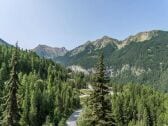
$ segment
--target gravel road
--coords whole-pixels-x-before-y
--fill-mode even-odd
[[[77,126],[76,123],[77,120],[80,115],[80,114],[82,111],[82,109],[78,110],[77,110],[73,113],[72,114],[69,118],[66,123],[67,126]]]

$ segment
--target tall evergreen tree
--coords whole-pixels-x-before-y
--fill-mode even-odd
[[[85,119],[82,119],[82,121],[77,124],[80,126],[80,123],[83,125],[85,123],[83,122],[84,120],[86,125],[87,123],[87,126],[115,126],[114,121],[112,117],[111,106],[110,102],[107,98],[107,97],[109,93],[109,89],[107,85],[106,84],[108,81],[105,71],[104,60],[103,62],[104,58],[103,53],[101,53],[98,63],[96,67],[96,71],[95,76],[93,82],[93,91],[91,95],[90,96],[87,108],[86,109],[87,111],[91,113],[84,113],[87,114],[83,116],[85,116]],[[86,115],[88,116],[90,117],[86,117]]]
[[[1,125],[6,126],[19,126],[19,119],[20,117],[19,113],[18,100],[18,96],[17,94],[19,85],[19,81],[17,73],[18,56],[18,47],[16,43],[16,47],[12,57],[11,64],[12,65],[11,76],[7,86],[7,91],[8,91],[6,96],[5,99],[6,99],[5,104],[5,111],[3,113],[3,119],[2,123],[4,123]]]
[[[98,63],[96,67],[96,72],[94,80],[94,86],[93,84],[94,89],[93,94],[91,96],[91,105],[93,112],[93,117],[96,119],[93,121],[93,125],[104,126],[110,126],[114,125],[114,120],[112,119],[111,106],[109,103],[111,103],[107,100],[106,96],[109,94],[109,90],[107,85],[106,84],[108,81],[108,77],[106,75],[105,71],[104,58],[103,53],[101,53],[99,59]]]
[[[24,75],[22,80],[22,84],[25,89],[23,90],[25,90],[25,94],[24,99],[22,105],[22,113],[20,123],[22,125],[30,125],[30,116],[29,118],[30,110],[30,94],[29,83],[27,83],[28,79],[27,81],[27,77],[28,76]]]

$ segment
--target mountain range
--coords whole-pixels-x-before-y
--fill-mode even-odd
[[[168,34],[168,32],[156,30],[152,30],[154,31],[142,32],[141,32],[133,36],[129,36],[129,37],[121,41],[121,40],[114,39],[110,37],[106,36],[103,37],[94,41],[88,41],[84,44],[76,48],[69,51],[63,47],[64,48],[50,47],[46,45],[39,45],[35,48],[32,51],[36,52],[39,56],[47,58],[50,58],[57,62],[58,62],[67,66],[74,65],[79,65],[85,68],[92,68],[94,63],[97,58],[99,52],[102,51],[104,52],[105,58],[105,59],[109,59],[109,56],[117,52],[119,52],[125,49],[133,43],[142,43],[142,46],[144,42],[149,41],[153,39],[157,39],[159,37],[163,34]]]
[[[143,32],[139,33],[133,36],[131,36],[122,41],[120,40],[114,39],[107,36],[105,36],[101,38],[94,41],[89,41],[82,45],[72,50],[66,52],[65,55],[56,57],[53,58],[54,61],[59,62],[65,65],[66,66],[75,65],[79,65],[83,67],[88,69],[93,67],[97,59],[98,54],[102,51],[104,52],[106,63],[107,65],[111,65],[113,61],[110,61],[110,59],[112,60],[113,58],[109,58],[115,56],[125,50],[129,47],[133,47],[135,45],[145,45],[146,42],[150,43],[151,41],[151,40],[160,38],[163,34],[168,35],[168,32],[153,30],[155,31]],[[129,51],[128,49],[127,54]],[[131,52],[134,53],[136,52]]]
[[[81,68],[82,72],[84,68],[89,72],[94,70],[94,66],[97,62],[98,56],[102,51],[104,54],[105,62],[108,71],[114,83],[120,83],[122,84],[130,82],[131,83],[140,83],[151,84],[151,83],[157,87],[164,89],[168,89],[168,81],[167,77],[168,71],[168,31],[154,30],[152,31],[141,32],[135,35],[129,37],[123,40],[119,40],[106,36],[103,37],[94,41],[88,41],[84,44],[63,54],[62,56],[57,56],[59,55],[52,56],[52,60],[53,60],[66,66],[71,66]]]
[[[63,47],[61,48],[54,47],[50,47],[46,45],[39,45],[35,48],[31,50],[35,52],[41,57],[54,60],[54,61],[74,70],[83,72],[87,74],[94,71],[94,67],[97,62],[98,56],[100,52],[104,52],[104,58],[107,71],[113,83],[119,83],[121,84],[130,83],[151,84],[156,87],[163,90],[168,90],[168,77],[167,79],[168,71],[168,31],[154,30],[152,31],[141,32],[135,35],[129,37],[123,40],[119,40],[106,36],[103,37],[94,41],[88,41],[84,44],[69,51]],[[8,43],[0,39],[0,44],[6,44]]]

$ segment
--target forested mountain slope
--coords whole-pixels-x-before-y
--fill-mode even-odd
[[[118,40],[107,37],[107,36],[92,42],[89,42],[70,51],[64,56],[55,58],[55,60],[62,63],[66,66],[77,65],[81,66],[86,69],[90,70],[90,68],[93,68],[97,60],[97,55],[102,51],[104,52],[105,62],[110,75],[114,83],[125,83],[129,82],[134,83],[140,83],[151,84],[163,90],[167,90],[168,85],[168,81],[166,75],[168,72],[168,32],[164,31],[160,31],[154,30],[155,31],[143,32],[139,33],[134,36],[131,36],[126,39],[122,41],[118,41]]]
[[[113,71],[112,78],[117,81],[115,82],[122,83],[128,82],[141,83],[146,83],[155,85],[155,86],[164,90],[167,90],[167,80],[165,77],[165,73],[167,72],[168,68],[168,61],[167,63],[168,57],[168,32],[164,32],[161,31],[157,32],[157,36],[155,36],[148,40],[141,42],[132,42],[128,45],[121,49],[116,51],[110,56],[109,61],[107,58],[107,62],[111,63],[108,65],[112,66]]]
[[[63,125],[66,119],[71,112],[75,109],[79,107],[78,89],[85,85],[82,74],[78,74],[78,75],[66,70],[66,69],[50,60],[43,59],[38,56],[33,52],[29,51],[18,50],[18,60],[17,71],[19,78],[19,82],[18,93],[17,97],[19,102],[18,104],[20,116],[20,124],[24,126],[27,125],[36,126],[40,126],[45,123],[47,125],[51,124],[56,125],[61,124]],[[11,61],[14,47],[9,47],[4,45],[0,45],[0,98],[1,96],[0,103],[0,125],[4,125],[6,121],[5,122],[7,114],[3,112],[7,109],[6,100],[5,98],[8,93],[10,88],[8,86],[9,81],[11,73],[10,72],[12,67]]]

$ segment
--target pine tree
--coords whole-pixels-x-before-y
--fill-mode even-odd
[[[7,71],[7,67],[5,63],[3,61],[0,71],[0,82],[2,83],[7,80],[7,79],[8,75],[7,77],[8,72]]]
[[[6,81],[8,76],[7,72],[7,68],[5,63],[2,63],[0,70],[0,97],[3,97],[3,90],[5,86],[5,81]],[[2,109],[3,109],[1,105],[3,102],[4,101],[0,100],[0,117],[2,113]]]
[[[22,112],[23,110],[21,117],[21,125],[27,125],[25,124],[30,125],[30,120],[29,116],[30,110],[30,94],[29,83],[27,83],[28,79],[27,81],[27,77],[28,76],[24,75],[22,80],[22,84],[25,89],[23,90],[25,90],[25,94],[24,99],[22,105]]]
[[[111,112],[111,106],[110,101],[106,100],[108,99],[106,98],[109,93],[109,90],[107,85],[106,84],[108,81],[108,77],[105,72],[104,57],[102,52],[100,55],[100,56],[96,69],[95,79],[94,86],[94,90],[93,94],[91,98],[93,110],[93,114],[94,114],[97,120],[99,121],[94,123],[100,126],[110,126],[114,125],[114,120],[112,119]]]
[[[114,121],[112,117],[111,106],[110,101],[107,100],[107,95],[108,97],[109,91],[108,86],[106,84],[108,81],[107,77],[105,73],[105,69],[104,62],[103,63],[104,58],[103,53],[101,53],[100,58],[96,67],[96,71],[95,76],[93,82],[94,82],[93,87],[94,90],[93,91],[89,99],[88,105],[86,110],[88,110],[90,111],[89,115],[87,112],[85,116],[87,115],[90,117],[85,117],[85,119],[84,119],[80,122],[77,124],[80,126],[80,123],[83,124],[85,123],[83,122],[84,120],[86,125],[87,124],[87,126],[115,126]],[[90,123],[89,125],[88,123],[89,121]]]
[[[32,92],[31,99],[30,114],[30,125],[33,126],[40,126],[44,123],[46,116],[47,113],[46,112],[47,106],[46,108],[47,100],[46,102],[46,97],[45,97],[46,95],[44,89],[45,91],[45,85],[43,81],[41,80],[37,80],[35,84],[34,91]]]
[[[11,76],[9,82],[7,86],[8,86],[7,88],[8,92],[5,98],[6,99],[5,104],[5,111],[3,113],[3,122],[2,120],[3,126],[19,126],[19,120],[20,116],[19,114],[18,99],[18,95],[17,91],[18,93],[19,81],[17,72],[18,56],[18,47],[16,43],[16,47],[14,53],[12,57],[11,66],[12,64]]]

